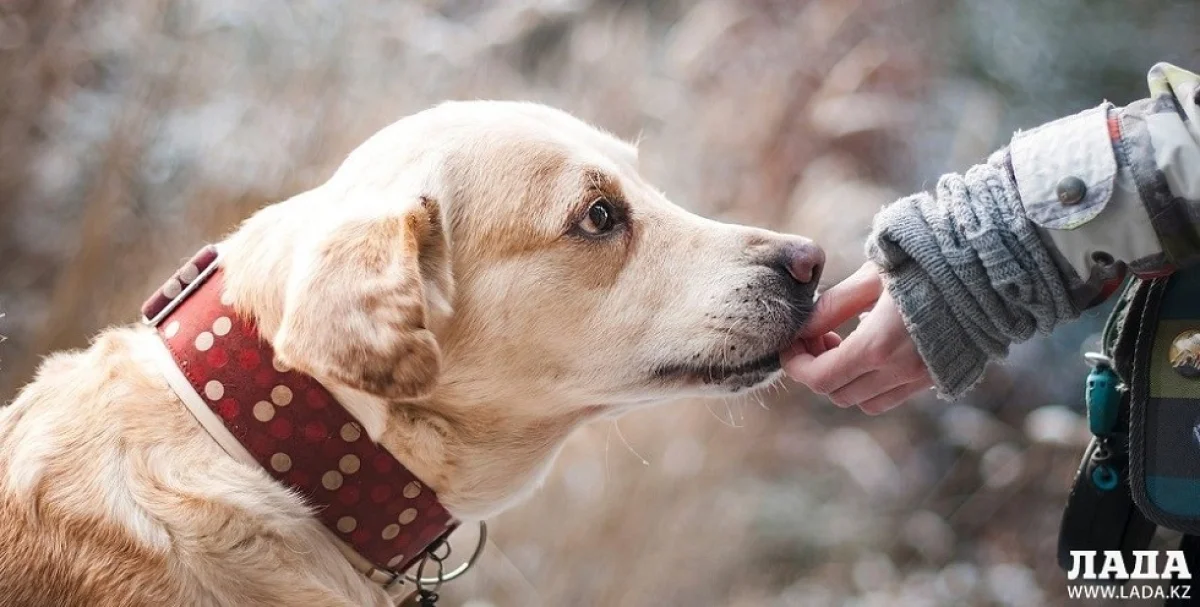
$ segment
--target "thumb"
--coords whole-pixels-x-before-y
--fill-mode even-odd
[[[877,266],[869,262],[861,267],[851,276],[829,289],[818,297],[812,316],[801,330],[800,337],[809,338],[822,335],[833,330],[848,320],[868,310],[878,299],[884,287]]]

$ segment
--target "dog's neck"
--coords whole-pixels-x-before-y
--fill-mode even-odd
[[[585,408],[551,417],[510,415],[521,408],[512,403],[493,401],[488,402],[460,400],[448,389],[439,390],[431,399],[409,402],[388,402],[360,392],[334,389],[335,395],[363,424],[369,435],[390,451],[418,477],[435,489],[442,504],[461,521],[488,518],[520,501],[539,485],[566,439],[573,430],[599,414],[599,409]],[[508,412],[504,415],[495,415],[496,410]]]

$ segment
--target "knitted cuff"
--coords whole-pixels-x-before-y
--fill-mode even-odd
[[[1026,217],[1004,155],[989,164],[975,166],[963,175],[947,174],[939,181],[935,196],[917,193],[885,208],[876,216],[866,255],[882,268],[889,290],[942,396],[952,398],[962,395],[979,381],[988,361],[1006,356],[1010,344],[1025,340],[1038,332],[1045,333],[1079,314],[1057,262],[1043,242],[1036,227]]]
[[[989,359],[988,355],[971,341],[963,327],[959,324],[945,298],[938,294],[937,287],[929,275],[915,263],[907,263],[887,273],[886,289],[897,304],[905,325],[932,377],[939,396],[948,399],[956,398],[967,392],[980,381]]]

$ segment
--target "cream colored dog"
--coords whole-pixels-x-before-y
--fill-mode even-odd
[[[518,502],[539,484],[570,431],[595,418],[683,395],[729,395],[767,384],[779,376],[778,352],[797,333],[811,306],[822,253],[805,239],[707,220],[676,207],[638,175],[636,149],[561,112],[529,103],[446,103],[387,127],[356,150],[325,185],[259,211],[221,244],[227,292],[238,312],[254,319],[283,362],[322,381],[375,439],[435,490],[444,506],[461,521],[484,519]],[[301,500],[262,471],[227,456],[178,400],[150,359],[158,337],[146,327],[105,330],[87,350],[52,355],[11,405],[0,410],[0,605],[382,605],[390,601],[384,592],[351,567]]]

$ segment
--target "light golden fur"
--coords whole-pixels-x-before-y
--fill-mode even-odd
[[[800,326],[813,294],[779,278],[778,250],[795,238],[703,219],[676,207],[637,174],[635,148],[560,112],[530,103],[449,103],[402,120],[362,144],[325,185],[259,211],[221,244],[227,291],[240,313],[253,318],[283,361],[318,378],[360,420],[370,437],[380,442],[437,492],[450,513],[465,521],[487,518],[523,499],[538,485],[570,431],[592,419],[682,395],[725,395],[758,387],[778,377],[774,354]],[[180,403],[150,359],[156,337],[148,328],[123,327],[104,331],[87,350],[52,355],[11,405],[0,410],[0,603],[11,605],[383,605],[388,597],[347,563],[301,500],[258,469],[227,456]],[[625,214],[617,230],[596,238],[578,230],[597,198],[615,201]]]

